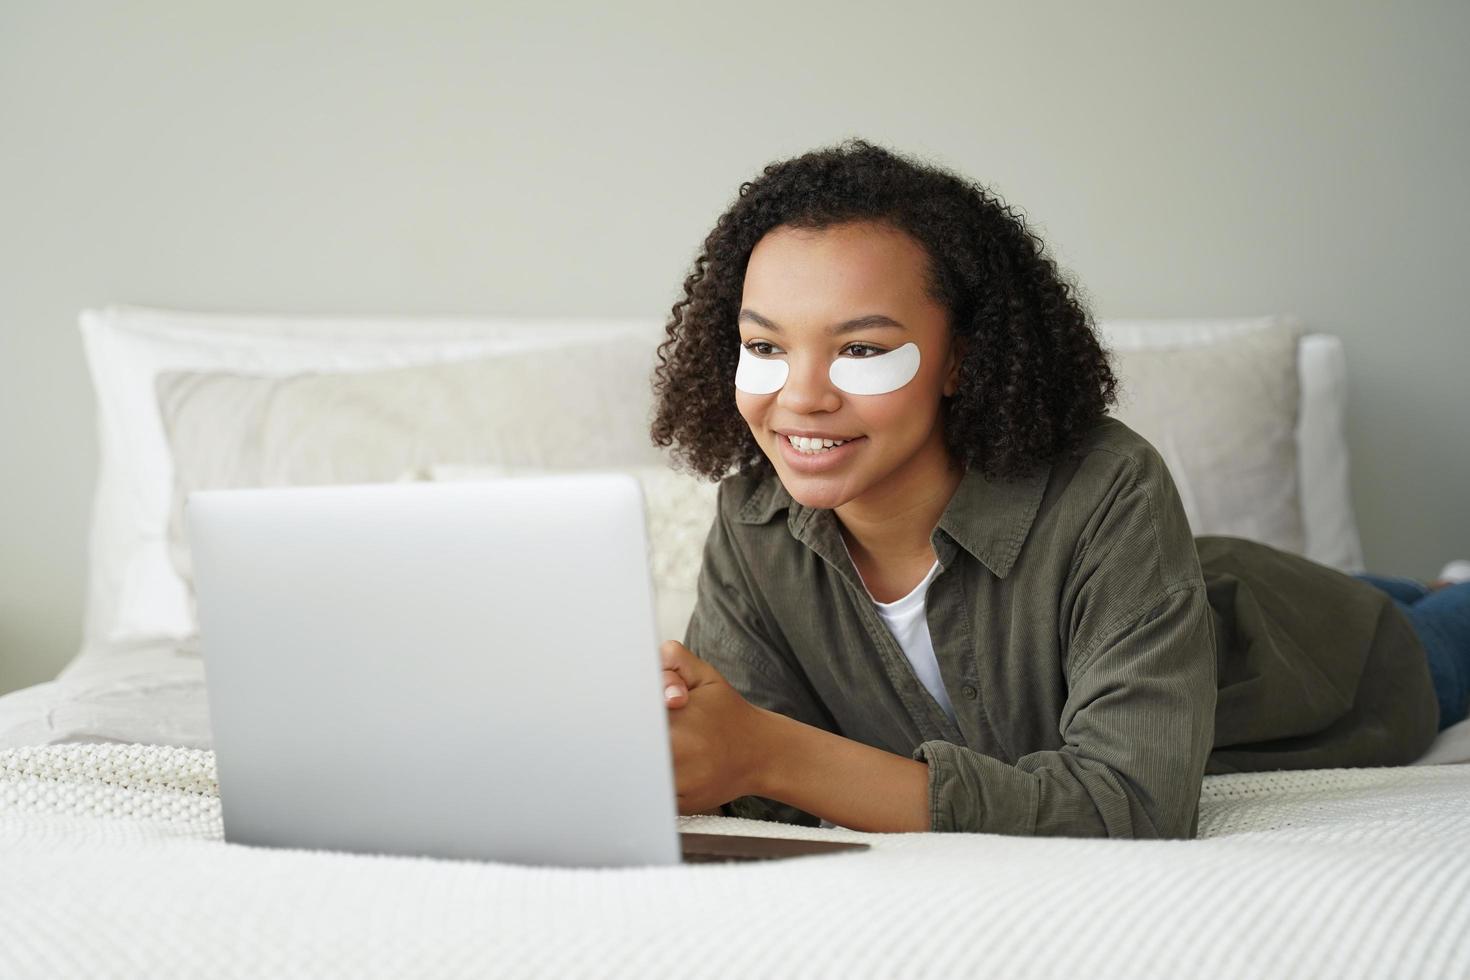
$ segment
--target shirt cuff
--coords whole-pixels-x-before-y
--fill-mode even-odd
[[[932,740],[921,743],[910,756],[928,765],[930,831],[984,833],[1024,836],[1034,836],[1039,793],[1034,777],[999,760],[943,740]]]

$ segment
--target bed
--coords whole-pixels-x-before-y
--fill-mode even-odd
[[[1470,966],[1470,778],[1456,765],[1206,776],[1196,841],[1111,841],[930,834],[875,834],[785,826],[788,836],[868,841],[871,851],[777,861],[642,869],[579,870],[247,847],[222,843],[210,752],[175,747],[80,744],[0,752],[0,868],[0,976],[836,976],[1465,976]],[[769,831],[762,823],[719,817],[688,817],[681,828],[735,834]]]
[[[705,816],[680,818],[681,830],[869,841],[870,851],[768,862],[633,869],[574,869],[241,847],[223,842],[187,556],[178,539],[178,502],[193,488],[352,480],[462,479],[569,468],[569,461],[628,467],[646,487],[660,629],[681,636],[713,495],[666,469],[636,430],[648,407],[625,396],[645,379],[661,324],[648,321],[430,320],[233,316],[115,307],[83,314],[83,336],[98,397],[99,483],[93,510],[85,645],[55,680],[0,696],[0,976],[668,976],[741,975],[1298,976],[1470,976],[1470,720],[1448,728],[1413,766],[1206,776],[1197,841],[1032,839],[963,834],[870,834]],[[1101,322],[1130,394],[1119,414],[1161,448],[1177,479],[1195,532],[1255,536],[1348,572],[1364,569],[1346,483],[1342,344],[1288,317],[1241,320]],[[580,357],[603,368],[557,421],[534,389]],[[564,437],[517,441],[531,423]],[[1242,418],[1238,431],[1218,432],[1218,417]],[[577,438],[597,418],[596,443]]]

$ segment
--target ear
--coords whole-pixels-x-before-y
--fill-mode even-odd
[[[960,337],[955,337],[952,343],[949,357],[946,367],[946,375],[942,393],[946,397],[951,397],[958,391],[960,369],[968,348],[968,338]]]

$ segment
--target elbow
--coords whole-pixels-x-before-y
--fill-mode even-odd
[[[1200,777],[1169,793],[1169,799],[1155,798],[1146,802],[1130,789],[1128,793],[1132,832],[1125,835],[1138,839],[1160,839],[1189,840],[1197,838],[1199,809],[1202,781]]]
[[[1124,839],[1195,839],[1202,778],[1163,782],[1151,781],[1147,788],[1114,769],[1099,764],[1077,765],[1069,770],[1070,780],[1052,771],[1038,770],[1042,787],[1036,835]]]

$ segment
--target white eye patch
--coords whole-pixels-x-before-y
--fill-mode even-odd
[[[904,386],[916,375],[920,362],[920,353],[916,344],[909,342],[894,350],[859,358],[839,358],[833,361],[829,369],[829,377],[834,386],[851,395],[872,395],[888,393]],[[779,390],[787,380],[789,369],[786,361],[756,356],[741,344],[734,385],[740,390],[750,394],[769,394]]]
[[[750,394],[768,394],[779,390],[784,384],[788,375],[788,364],[782,360],[761,358],[754,355],[742,344],[740,348],[738,362],[734,382],[738,389]]]
[[[848,393],[856,395],[873,395],[891,392],[907,384],[917,373],[920,362],[920,352],[916,344],[909,342],[891,351],[859,358],[837,358],[828,370],[833,385]]]

